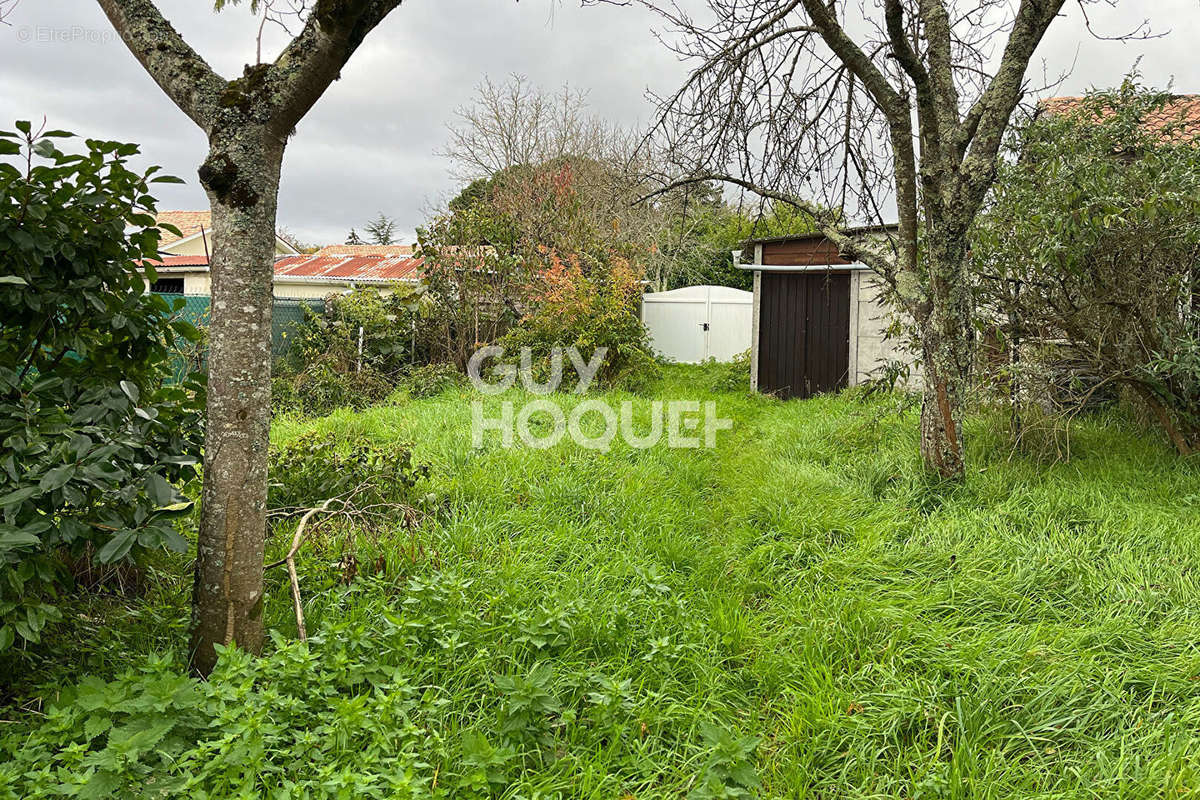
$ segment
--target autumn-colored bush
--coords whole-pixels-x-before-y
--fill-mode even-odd
[[[607,263],[585,270],[578,255],[563,256],[553,250],[543,249],[541,253],[546,265],[537,277],[528,312],[519,325],[500,340],[508,359],[516,360],[522,347],[533,352],[535,373],[542,380],[548,372],[552,348],[575,347],[587,361],[598,348],[606,348],[607,352],[596,378],[601,384],[638,388],[657,374],[658,367],[650,348],[648,333],[639,316],[641,285],[640,274],[628,260],[612,255]]]

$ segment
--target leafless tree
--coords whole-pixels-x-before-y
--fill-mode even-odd
[[[502,85],[485,78],[472,101],[456,110],[456,121],[449,126],[449,142],[441,153],[451,161],[453,175],[468,182],[490,179],[490,202],[515,223],[531,248],[560,245],[562,231],[557,228],[567,217],[599,234],[598,238],[633,253],[654,287],[661,289],[691,269],[688,248],[663,246],[670,242],[689,241],[697,220],[687,213],[689,200],[704,195],[704,187],[683,187],[641,204],[635,202],[653,188],[646,176],[658,170],[664,155],[643,144],[641,134],[609,123],[592,113],[585,94],[566,85],[553,93],[516,74]],[[568,211],[549,201],[559,180],[569,181],[574,209]]]
[[[456,109],[454,122],[448,125],[449,142],[441,154],[451,160],[453,176],[466,181],[487,178],[510,167],[521,165],[534,165],[569,156],[597,156],[609,150],[611,135],[620,135],[588,112],[586,94],[567,85],[553,93],[530,83],[525,76],[513,75],[506,83],[498,84],[485,77],[478,87],[471,103]]]
[[[0,0],[0,24],[11,25],[12,23],[8,21],[8,17],[15,11],[21,0]]]
[[[283,152],[296,126],[335,78],[363,40],[401,1],[397,0],[316,0],[303,7],[297,33],[273,62],[245,66],[242,76],[226,80],[186,43],[151,0],[96,0],[128,48],[170,99],[206,133],[210,152],[198,172],[212,208],[214,247],[210,268],[213,281],[203,501],[193,599],[192,667],[206,674],[217,660],[213,645],[234,643],[256,653],[263,641],[263,558],[270,407],[272,280],[277,198]],[[283,4],[266,4],[278,12]]]
[[[678,93],[661,99],[661,116],[656,132],[669,150],[676,173],[660,177],[671,186],[716,178],[805,211],[845,255],[860,260],[884,277],[899,306],[911,317],[920,341],[925,392],[921,422],[921,451],[927,467],[950,479],[963,476],[962,409],[972,361],[967,233],[994,179],[998,151],[1011,115],[1027,91],[1026,74],[1032,55],[1067,0],[706,0],[711,21],[699,21],[672,0],[640,0],[663,16],[678,38],[667,46],[697,65]],[[896,233],[854,233],[848,222],[881,222],[898,220]],[[1107,0],[1078,0],[1080,7]]]

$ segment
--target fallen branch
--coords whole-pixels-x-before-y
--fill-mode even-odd
[[[312,517],[320,513],[327,513],[332,503],[345,501],[335,497],[327,499],[319,506],[310,508],[301,519],[294,534],[289,550],[283,559],[267,566],[267,570],[286,563],[290,582],[295,615],[297,623],[299,639],[303,642],[307,641],[307,633],[302,609],[301,598],[295,561],[295,557],[303,543],[305,530]]]
[[[264,571],[285,565],[288,573],[300,641],[307,641],[307,632],[302,607],[298,576],[295,559],[305,540],[309,523],[317,514],[342,515],[351,520],[387,519],[383,509],[399,512],[402,525],[414,531],[419,521],[419,513],[410,506],[397,503],[376,503],[358,507],[353,502],[370,487],[365,483],[348,492],[329,498],[317,506],[305,509],[294,533],[291,544],[284,558],[266,565]],[[290,515],[299,512],[301,508],[288,508],[271,511],[269,515]],[[412,560],[415,562],[419,545],[414,536]]]

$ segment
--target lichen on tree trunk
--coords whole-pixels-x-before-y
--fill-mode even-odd
[[[949,229],[936,225],[931,227],[927,240],[926,270],[930,301],[917,317],[924,375],[924,391],[921,415],[921,454],[926,468],[947,479],[959,479],[965,475],[962,417],[973,359],[972,306],[966,274],[967,260],[966,236],[962,229]]]
[[[243,127],[211,134],[209,154],[199,173],[211,203],[214,247],[211,265],[212,289],[205,472],[194,591],[191,664],[198,674],[208,674],[217,659],[214,644],[235,644],[251,653],[260,651],[263,639],[263,556],[266,520],[266,452],[270,422],[272,289],[277,191],[284,143],[262,128]]]
[[[304,26],[273,62],[245,66],[241,77],[224,80],[183,39],[151,0],[96,0],[121,39],[166,95],[208,135],[210,151],[199,172],[213,212],[212,301],[209,365],[208,421],[202,513],[194,594],[191,663],[196,673],[207,674],[216,663],[215,645],[234,643],[255,652],[262,644],[263,562],[267,468],[266,451],[270,418],[270,349],[275,216],[281,163],[286,139],[332,82],[364,39],[402,0],[324,0],[299,7]]]

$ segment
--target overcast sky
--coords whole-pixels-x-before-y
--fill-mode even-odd
[[[498,80],[517,72],[550,89],[566,82],[588,92],[595,113],[625,126],[643,124],[653,115],[645,91],[668,92],[679,84],[687,69],[653,37],[660,23],[642,8],[599,5],[581,8],[576,0],[407,0],[369,37],[335,83],[299,127],[286,152],[278,221],[308,243],[333,244],[381,210],[397,219],[405,239],[457,188],[438,154],[455,108],[470,101],[474,88],[485,74]],[[207,147],[196,126],[171,104],[117,39],[93,0],[15,0],[0,0],[0,9],[11,9],[0,31],[0,125],[8,129],[12,120],[48,118],[50,125],[85,135],[140,143],[148,160],[187,180],[186,186],[160,186],[160,208],[200,209],[207,203],[194,175]],[[1148,14],[1156,31],[1171,33],[1155,41],[1107,42],[1088,36],[1073,1],[1041,47],[1030,80],[1075,67],[1060,94],[1116,84],[1139,57],[1144,81],[1164,88],[1172,79],[1177,92],[1200,92],[1200,0],[1125,0],[1110,9],[1106,0],[1090,8],[1093,28],[1106,35],[1125,33]],[[255,25],[243,8],[214,15],[211,0],[159,0],[158,6],[208,62],[226,76],[240,74],[242,64],[253,59]]]

